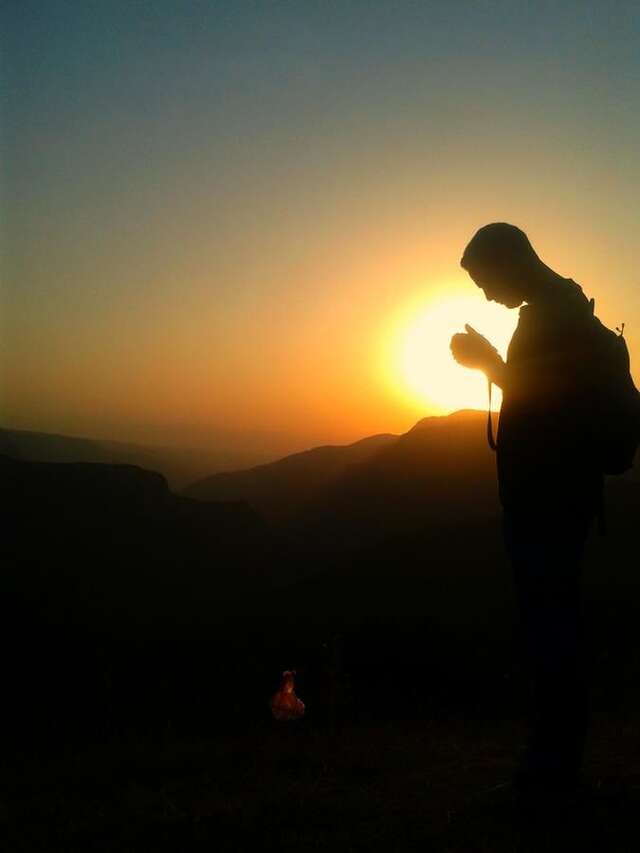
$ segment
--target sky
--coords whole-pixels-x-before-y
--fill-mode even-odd
[[[378,432],[405,432],[421,417],[484,404],[484,379],[453,364],[445,341],[471,319],[504,350],[518,313],[487,303],[458,263],[465,245],[481,224],[509,221],[525,230],[543,261],[581,284],[607,326],[623,323],[634,366],[640,365],[640,308],[636,268],[640,167],[640,7],[634,2],[465,2],[347,2],[204,2],[200,0],[84,0],[77,2],[10,0],[3,5],[1,73],[1,424],[6,427],[192,447],[225,442],[266,458],[317,444],[349,442]]]

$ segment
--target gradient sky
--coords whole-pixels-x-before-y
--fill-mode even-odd
[[[15,0],[4,4],[2,64],[2,424],[16,428],[165,443],[239,442],[267,455],[321,443],[350,441],[377,432],[400,432],[441,407],[409,391],[395,370],[392,350],[412,312],[447,294],[479,294],[458,263],[463,248],[478,226],[500,219],[522,226],[545,263],[580,282],[608,326],[625,321],[632,358],[640,365],[640,306],[636,268],[640,182],[640,10],[636,2],[319,2],[197,2],[193,0],[38,2]]]

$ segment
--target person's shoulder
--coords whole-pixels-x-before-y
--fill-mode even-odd
[[[562,324],[583,323],[585,319],[592,315],[592,305],[580,285],[572,279],[564,279],[554,287],[544,305],[544,312],[551,319]]]
[[[569,302],[572,302],[581,306],[588,306],[590,303],[580,284],[569,278],[570,279],[564,279],[559,288],[560,295]]]
[[[556,282],[548,289],[545,302],[550,306],[563,307],[589,302],[580,284],[569,278],[563,278]]]
[[[548,293],[545,299],[521,306],[518,325],[519,334],[539,341],[541,345],[555,346],[558,341],[564,341],[563,347],[571,340],[575,344],[587,334],[592,322],[592,306],[581,287],[571,279],[564,279]]]

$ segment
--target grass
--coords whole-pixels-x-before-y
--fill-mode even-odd
[[[637,737],[637,724],[600,714],[594,718],[586,770],[592,791],[588,806],[578,806],[549,828],[518,817],[507,785],[524,732],[522,723],[456,719],[353,724],[333,733],[308,724],[264,722],[250,731],[216,732],[204,740],[116,741],[47,760],[30,757],[3,768],[8,794],[1,808],[3,845],[7,851],[205,851],[370,851],[449,851],[584,850],[629,851],[638,849],[637,811],[640,806],[640,764],[633,760]]]

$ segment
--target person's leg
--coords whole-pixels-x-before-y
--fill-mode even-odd
[[[580,581],[582,553],[590,521],[587,515],[566,520],[536,518],[505,513],[505,540],[512,564],[525,648],[533,685],[533,716],[530,738],[518,777],[521,784],[568,785],[577,780],[581,765],[588,720],[588,696],[580,613]]]

